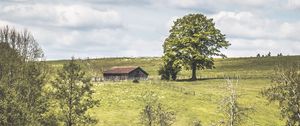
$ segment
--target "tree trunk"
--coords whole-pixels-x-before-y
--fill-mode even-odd
[[[196,73],[196,71],[197,67],[195,61],[192,65],[192,76],[191,80],[194,80],[192,81],[197,80]]]

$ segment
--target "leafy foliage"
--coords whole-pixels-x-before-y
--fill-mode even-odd
[[[275,74],[273,78],[272,77],[272,82],[275,82],[268,88],[263,90],[262,93],[271,102],[278,101],[279,103],[281,113],[282,117],[286,118],[287,119],[286,124],[288,126],[300,125],[300,66],[296,64],[291,64],[287,66],[289,67],[282,66],[278,66],[275,70]]]
[[[173,59],[171,60],[166,60],[166,65],[170,61],[174,61],[174,64],[179,64],[184,67],[192,70],[192,80],[196,80],[196,70],[201,69],[212,68],[214,64],[214,60],[213,60],[212,56],[220,56],[225,57],[225,55],[220,52],[220,48],[226,48],[230,45],[228,41],[225,40],[225,35],[223,34],[215,27],[212,19],[207,19],[207,17],[201,14],[190,14],[176,20],[170,31],[170,35],[166,39],[164,45],[163,44],[164,50],[164,54],[163,59]]]
[[[145,104],[145,105],[142,112],[141,113],[141,123],[146,126],[158,126],[156,125],[163,126],[169,126],[174,123],[173,122],[175,119],[175,113],[172,111],[170,111],[166,108],[160,103],[158,101],[158,96],[153,92],[147,92],[141,97],[143,97],[142,100]]]
[[[76,64],[75,60],[73,57],[72,60],[68,63],[63,66],[62,70],[59,71],[58,76],[52,83],[54,89],[54,93],[53,94],[55,99],[59,102],[59,106],[61,111],[64,115],[60,118],[65,124],[66,125],[70,126],[74,125],[87,124],[94,124],[98,121],[89,116],[87,112],[87,110],[88,110],[98,104],[99,101],[92,98],[92,94],[95,92],[92,89],[92,83],[90,82],[90,78],[86,77],[84,72],[81,71],[81,69],[80,65]]]
[[[165,61],[168,59],[164,60],[165,62],[165,64],[161,67],[160,68],[158,72],[161,77],[162,80],[170,80],[170,77],[172,80],[176,80],[177,76],[177,75],[180,71],[181,70],[181,66],[177,64],[174,63],[174,61]]]
[[[45,78],[46,74],[45,70],[46,66],[44,62],[36,62],[43,57],[42,51],[38,44],[34,39],[32,35],[26,30],[19,32],[12,28],[7,26],[0,29],[0,96],[0,125],[41,125],[46,119],[41,115],[47,111],[47,99],[44,98],[43,88],[45,84],[46,79]]]

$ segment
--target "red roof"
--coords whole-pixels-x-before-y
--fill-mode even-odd
[[[104,70],[104,74],[127,74],[136,69],[140,67],[134,66],[124,66],[122,67],[114,67],[109,70],[105,71]]]

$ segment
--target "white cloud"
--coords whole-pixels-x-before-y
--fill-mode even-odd
[[[300,9],[300,1],[298,0],[288,0],[287,7],[290,9]]]
[[[32,23],[45,26],[46,25],[61,27],[95,27],[99,28],[104,27],[102,28],[109,27],[121,27],[121,21],[120,16],[117,11],[113,10],[98,10],[90,7],[79,5],[58,5],[44,4],[40,4],[26,5],[18,4],[16,5],[11,5],[3,7],[0,11],[0,14],[4,15],[3,19],[10,21],[22,23],[26,23],[26,21]]]
[[[268,4],[271,4],[269,3],[275,0],[217,0],[219,1],[214,3],[216,3],[220,2],[230,4],[237,4],[241,5],[254,6],[260,6]]]
[[[152,5],[163,8],[169,7],[172,8],[189,9],[200,7],[204,8],[206,9],[208,2],[205,0],[152,0],[151,3]]]
[[[82,27],[87,26],[91,26],[95,27],[100,26],[98,27],[112,26],[117,25],[117,26],[121,24],[119,15],[116,11],[112,10],[99,11],[99,10],[94,9],[82,6],[81,6],[75,5],[77,6],[59,6],[55,7],[56,13],[57,13],[56,17],[57,19],[57,24],[61,26],[67,26],[76,27],[80,26]]]
[[[300,22],[290,23],[292,22],[286,22],[282,23],[280,26],[279,24],[279,29],[280,37],[287,39],[297,40],[300,41],[300,37],[299,35],[300,31],[299,27],[300,29]]]
[[[248,40],[250,39],[236,38],[230,38],[229,41],[230,41],[232,45],[227,49],[229,50],[223,50],[225,54],[232,57],[247,56],[255,56],[259,53],[264,55],[270,52],[274,55],[279,54],[277,53],[282,53],[285,55],[295,55],[299,54],[300,46],[299,42],[298,41],[282,40],[264,39],[254,39]]]
[[[228,36],[231,37],[249,38],[254,39],[290,39],[299,40],[300,42],[300,37],[296,34],[300,32],[298,28],[300,26],[300,22],[290,23],[292,22],[281,22],[274,20],[269,19],[258,15],[256,15],[250,12],[228,12],[222,11],[218,13],[210,16],[211,17],[213,18],[215,22],[217,27],[224,33]]]
[[[0,1],[0,25],[12,25],[18,29],[27,28],[32,32],[37,40],[43,47],[46,55],[48,59],[67,58],[74,56],[84,57],[121,56],[160,56],[162,53],[162,44],[174,20],[189,13],[202,13],[214,19],[216,25],[222,32],[226,34],[228,39],[233,44],[225,51],[228,56],[253,56],[259,53],[266,53],[270,51],[273,53],[282,52],[285,54],[299,54],[300,47],[300,37],[296,34],[300,33],[300,24],[298,15],[292,15],[286,11],[290,11],[294,12],[294,10],[283,8],[288,3],[291,8],[298,8],[300,2],[291,0],[282,2],[279,0],[180,0],[155,0],[151,1],[143,0],[122,0],[110,1],[112,0],[98,1],[93,0],[85,1],[63,1],[55,0],[53,1],[24,1],[22,2]],[[277,4],[284,3],[279,7]]]
[[[187,8],[191,7],[195,7],[202,2],[199,0],[170,0],[168,1],[170,5],[178,7]]]
[[[220,10],[221,8],[224,9],[227,7],[233,6],[236,8],[240,8],[238,7],[245,8],[260,7],[265,6],[269,6],[271,2],[273,7],[275,2],[279,0],[154,0],[151,2],[155,5],[163,6],[164,7],[169,6],[177,8],[199,8],[208,10],[213,11],[217,11],[214,9],[216,9]],[[233,8],[228,8],[231,9]]]
[[[260,38],[265,37],[269,37],[271,33],[266,31],[273,27],[270,27],[275,23],[269,20],[265,20],[261,17],[259,17],[255,15],[250,12],[237,12],[239,13],[233,12],[226,12],[222,11],[212,16],[211,16],[214,20],[216,24],[217,27],[221,29],[221,31],[228,35],[229,36],[235,36],[251,38],[255,38],[259,37]]]
[[[300,22],[282,22],[265,18],[250,12],[228,12],[223,11],[209,16],[215,20],[216,25],[221,31],[227,35],[228,39],[232,45],[229,48],[230,51],[224,51],[230,56],[236,56],[251,55],[253,56],[258,53],[266,53],[270,51],[273,53],[296,54],[299,53],[300,47],[300,38],[298,34],[300,31],[298,28],[300,27]]]
[[[157,56],[161,55],[161,41],[157,39],[158,40],[149,40],[135,36],[127,32],[122,29],[117,30],[107,29],[99,29],[79,31],[69,30],[57,31],[55,30],[51,31],[43,29],[37,28],[31,28],[34,34],[36,34],[36,38],[40,43],[45,50],[45,53],[48,59],[54,59],[57,57],[64,58],[68,58],[72,56],[81,57],[98,57],[121,56]]]
[[[175,21],[179,18],[181,17],[178,16],[173,16],[175,17],[171,17],[167,23],[166,26],[167,31],[168,30],[174,25],[174,21]]]

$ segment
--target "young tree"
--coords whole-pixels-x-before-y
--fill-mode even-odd
[[[146,93],[142,95],[142,102],[145,104],[143,109],[141,113],[140,112],[141,117],[140,119],[142,124],[146,126],[157,126],[155,125],[164,126],[169,126],[174,123],[175,117],[175,113],[172,111],[168,110],[168,108],[165,108],[158,100],[158,96],[153,92],[146,92]]]
[[[300,125],[300,71],[300,65],[294,64],[292,64],[287,67],[281,66],[280,66],[275,69],[275,74],[273,78],[272,79],[272,83],[271,87],[267,88],[262,91],[263,96],[267,97],[267,99],[271,102],[273,102],[278,101],[282,117],[286,118],[287,119],[286,124],[288,126],[296,126]]]
[[[237,79],[235,86],[233,83],[235,82],[231,81],[233,80],[227,79],[227,91],[225,92],[228,92],[227,96],[223,99],[221,107],[222,112],[223,111],[225,118],[223,122],[225,125],[232,126],[237,126],[241,124],[242,124],[244,118],[247,117],[247,112],[248,112],[252,109],[247,107],[242,107],[238,102],[239,95],[237,94],[236,89],[235,90],[237,83],[238,85],[238,81]]]
[[[63,115],[62,120],[67,126],[79,125],[88,124],[93,124],[97,122],[98,121],[92,118],[88,115],[87,110],[94,107],[94,106],[98,104],[99,101],[93,99],[92,94],[94,93],[92,89],[92,83],[90,82],[90,78],[86,77],[84,72],[82,72],[80,65],[76,64],[75,58],[71,58],[73,59],[68,63],[64,64],[63,68],[58,73],[58,77],[52,83],[54,90],[53,94],[55,99],[59,102],[60,109]]]
[[[230,45],[228,41],[225,40],[225,35],[220,32],[215,26],[213,22],[213,19],[209,19],[205,16],[201,14],[190,14],[176,20],[170,31],[170,35],[166,38],[163,46],[164,48],[164,57],[168,58],[171,57],[175,57],[175,61],[183,66],[188,69],[192,69],[192,76],[191,80],[196,80],[196,70],[201,69],[212,68],[214,64],[213,56],[218,56],[225,57],[225,55],[220,52],[220,48],[226,48]]]

